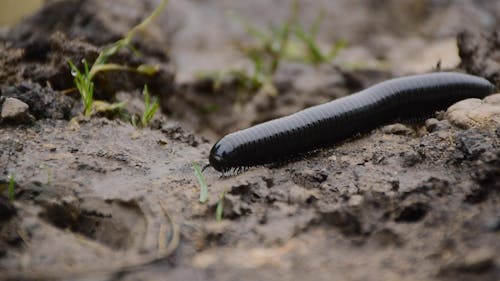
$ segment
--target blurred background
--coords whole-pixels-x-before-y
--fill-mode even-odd
[[[459,63],[455,45],[455,36],[464,29],[476,32],[492,29],[499,26],[500,12],[500,0],[481,0],[477,1],[459,0],[321,0],[312,1],[300,0],[298,16],[302,24],[307,27],[312,25],[320,13],[324,16],[318,35],[318,40],[322,45],[327,46],[340,39],[345,40],[350,47],[336,59],[346,65],[359,65],[375,67],[381,67],[380,61],[386,63],[397,72],[419,72],[429,70],[439,59],[444,67],[452,67]],[[162,26],[163,35],[170,36],[170,51],[178,69],[177,77],[179,81],[189,80],[195,71],[219,69],[239,63],[242,54],[235,47],[235,42],[251,40],[242,23],[235,19],[234,15],[260,28],[267,28],[278,25],[290,17],[292,0],[256,0],[252,1],[240,0],[175,0],[170,2]],[[0,5],[0,26],[12,26],[41,7],[44,2],[56,2],[58,1],[28,0],[21,1],[9,0],[1,0]],[[126,9],[138,6],[153,6],[159,2],[155,0],[142,1],[147,4],[138,5],[129,0],[104,0],[99,6],[111,6],[111,11],[103,12],[120,17],[130,17]],[[75,4],[88,1],[68,1]]]
[[[4,27],[5,26],[10,26],[15,24],[41,7],[45,0],[25,0],[21,1],[11,0],[2,0],[0,3],[0,26]]]

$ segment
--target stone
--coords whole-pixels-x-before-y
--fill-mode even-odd
[[[387,125],[381,128],[382,132],[386,134],[403,135],[411,135],[415,132],[412,129],[404,125],[404,124],[397,123],[395,124]]]
[[[2,106],[1,113],[1,118],[6,122],[14,124],[18,124],[29,123],[35,119],[30,115],[29,110],[29,106],[25,103],[15,98],[6,98]]]
[[[445,118],[449,120],[450,123],[460,128],[467,129],[473,127],[482,127],[490,125],[497,126],[500,124],[500,94],[496,94],[489,96],[482,100],[478,99],[467,99],[454,104],[446,110]]]

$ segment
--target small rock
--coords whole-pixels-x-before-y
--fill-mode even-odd
[[[438,123],[439,125],[439,120],[435,118],[430,118],[425,121],[425,125],[428,131],[430,132],[434,131],[437,127]]]
[[[403,152],[399,155],[403,158],[403,166],[406,167],[410,167],[414,166],[422,161],[423,157],[420,154],[413,150],[410,150]]]
[[[328,178],[328,174],[325,170],[307,169],[302,172],[302,175],[312,182],[316,182],[320,183],[324,182]]]
[[[32,122],[35,118],[29,114],[29,106],[25,103],[15,98],[6,98],[2,106],[1,114],[1,118],[7,122],[13,124],[24,124]]]
[[[130,134],[130,138],[133,140],[139,139],[141,136],[140,132],[136,131],[135,131]]]
[[[159,145],[167,145],[168,143],[168,141],[167,140],[162,138],[163,139],[158,139],[157,142]]]
[[[445,117],[455,126],[465,129],[473,127],[482,127],[491,124],[500,124],[500,94],[496,94],[485,98],[484,100],[476,99],[467,99],[454,104],[446,111]]]
[[[494,218],[489,218],[485,221],[484,225],[487,230],[494,231],[499,231],[500,229],[500,217],[496,217]]]
[[[500,105],[500,93],[496,93],[498,94],[495,94],[485,97],[483,100],[484,103],[492,105]]]
[[[403,135],[411,135],[413,134],[413,130],[410,128],[402,124],[398,123],[395,124],[387,125],[383,127],[382,128],[382,132],[386,134]]]
[[[290,203],[295,203],[299,204],[310,203],[318,199],[318,197],[317,193],[313,190],[306,189],[296,185],[294,185],[290,188],[289,195],[289,199]]]
[[[435,118],[430,118],[425,121],[425,126],[428,132],[433,132],[440,131],[449,130],[451,126],[450,126],[449,122],[445,120],[441,121]]]
[[[401,245],[402,244],[401,237],[396,233],[392,230],[388,228],[382,228],[382,229],[375,230],[371,236],[371,237],[378,245],[384,247],[392,245],[397,246]]]
[[[358,206],[359,206],[363,203],[364,199],[364,197],[362,195],[356,194],[354,195],[353,195],[349,198],[348,205],[353,207]]]
[[[457,135],[455,140],[457,148],[464,154],[466,158],[471,159],[476,159],[486,151],[491,151],[493,148],[492,140],[490,138],[486,137],[479,132],[474,129],[461,132]]]
[[[495,255],[491,250],[482,248],[470,251],[463,257],[458,258],[443,267],[440,271],[440,276],[453,276],[458,274],[462,274],[466,273],[471,274],[481,274],[488,271],[494,269],[495,265]]]
[[[487,269],[492,267],[494,264],[494,254],[490,250],[486,249],[479,249],[470,252],[466,255],[463,264],[463,269],[466,269],[468,271],[480,272]]]
[[[388,163],[387,158],[386,160],[385,152],[381,151],[374,151],[372,155],[371,160],[373,164],[380,164],[384,165]]]

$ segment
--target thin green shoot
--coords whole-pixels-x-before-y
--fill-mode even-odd
[[[339,51],[345,48],[346,44],[346,40],[339,40],[334,44],[329,52],[324,52],[317,42],[317,37],[320,28],[324,20],[325,16],[325,13],[322,9],[314,21],[309,31],[306,31],[304,27],[297,21],[294,24],[294,28],[293,32],[296,37],[301,41],[305,48],[304,54],[301,60],[316,65],[329,62],[338,55]]]
[[[256,43],[250,46],[238,44],[238,46],[245,56],[252,64],[252,69],[231,69],[205,73],[206,75],[198,76],[201,78],[207,78],[212,80],[214,90],[219,90],[223,82],[229,80],[225,77],[231,77],[229,81],[233,81],[243,90],[250,92],[262,91],[271,95],[277,94],[277,91],[272,81],[272,77],[277,70],[281,62],[285,60],[300,61],[311,64],[316,65],[329,62],[346,46],[345,41],[339,41],[335,43],[329,51],[324,51],[316,40],[321,26],[325,17],[325,11],[320,12],[310,28],[306,30],[300,23],[298,15],[299,5],[297,0],[293,0],[291,3],[289,18],[281,24],[265,29],[261,29],[237,15],[233,13],[230,14],[231,18],[235,19],[254,40]]]
[[[106,63],[111,56],[115,54],[123,48],[128,47],[133,51],[137,53],[137,50],[130,44],[135,34],[141,30],[145,29],[146,27],[158,17],[168,4],[169,0],[162,0],[156,9],[145,19],[142,22],[130,29],[126,36],[103,50],[99,55],[94,64],[94,65],[98,66]],[[92,77],[100,70],[96,70],[90,73]]]
[[[199,200],[200,203],[204,203],[207,202],[208,198],[208,188],[205,180],[201,171],[201,169],[200,167],[197,163],[193,162],[192,165],[197,179],[200,187],[200,191]]]
[[[70,59],[68,62],[71,68],[71,72],[74,77],[74,81],[77,88],[81,96],[84,107],[84,116],[90,116],[92,111],[93,97],[94,84],[89,73],[89,68],[86,60],[83,60],[84,70],[83,74]]]
[[[145,108],[143,113],[141,117],[141,123],[142,127],[146,127],[152,119],[154,116],[159,107],[159,103],[155,98],[151,103],[151,99],[147,85],[145,85],[143,91]]]
[[[223,215],[223,211],[224,205],[223,207],[224,202],[225,192],[222,192],[220,196],[219,195],[219,200],[216,207],[215,218],[217,222],[218,222],[222,221]]]
[[[105,71],[135,71],[147,75],[154,75],[158,70],[157,66],[141,65],[137,68],[113,63],[107,63],[111,56],[112,56],[124,48],[128,48],[138,55],[138,51],[130,44],[135,34],[147,26],[158,17],[168,4],[169,0],[162,0],[156,9],[145,19],[140,23],[134,27],[127,33],[125,37],[105,48],[99,53],[99,55],[90,68],[86,61],[83,59],[84,72],[80,71],[72,61],[68,59],[68,63],[70,66],[72,75],[76,78],[74,80],[77,88],[81,95],[84,106],[84,115],[89,117],[92,113],[93,97],[94,86],[93,79],[97,73]]]
[[[15,193],[14,191],[15,183],[15,179],[14,174],[13,174],[9,176],[8,189],[8,197],[10,201],[14,200]]]

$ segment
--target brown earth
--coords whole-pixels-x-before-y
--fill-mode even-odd
[[[192,161],[205,165],[212,142],[223,134],[352,93],[379,81],[408,73],[434,70],[441,58],[440,67],[477,74],[499,85],[500,36],[494,30],[500,20],[497,0],[476,4],[448,1],[387,1],[381,8],[377,1],[318,1],[301,7],[301,21],[311,22],[320,7],[331,14],[320,34],[321,43],[346,37],[350,46],[331,63],[316,66],[284,61],[273,78],[279,94],[237,92],[230,80],[216,92],[209,81],[194,79],[193,70],[212,70],[246,62],[230,43],[234,40],[248,41],[248,36],[224,16],[230,9],[261,26],[287,18],[289,1],[209,1],[173,1],[162,18],[134,41],[142,56],[123,50],[113,62],[135,66],[145,63],[160,65],[160,71],[152,77],[135,73],[109,72],[96,77],[96,97],[109,101],[128,100],[127,113],[139,113],[144,106],[139,91],[146,82],[163,106],[150,128],[138,129],[114,115],[81,117],[82,106],[77,93],[67,90],[74,86],[66,60],[95,59],[101,47],[117,39],[153,9],[155,1],[86,1],[53,1],[33,17],[2,33],[0,47],[0,109],[7,99],[16,98],[27,112],[0,121],[0,280],[398,280],[499,280],[500,272],[500,95],[462,101],[419,125],[390,124],[290,163],[249,169],[241,173],[222,176],[211,168],[203,172],[209,187],[209,201],[199,204],[199,187],[192,168]],[[15,175],[15,201],[7,200],[7,175]],[[223,191],[223,221],[215,221],[215,208]]]

